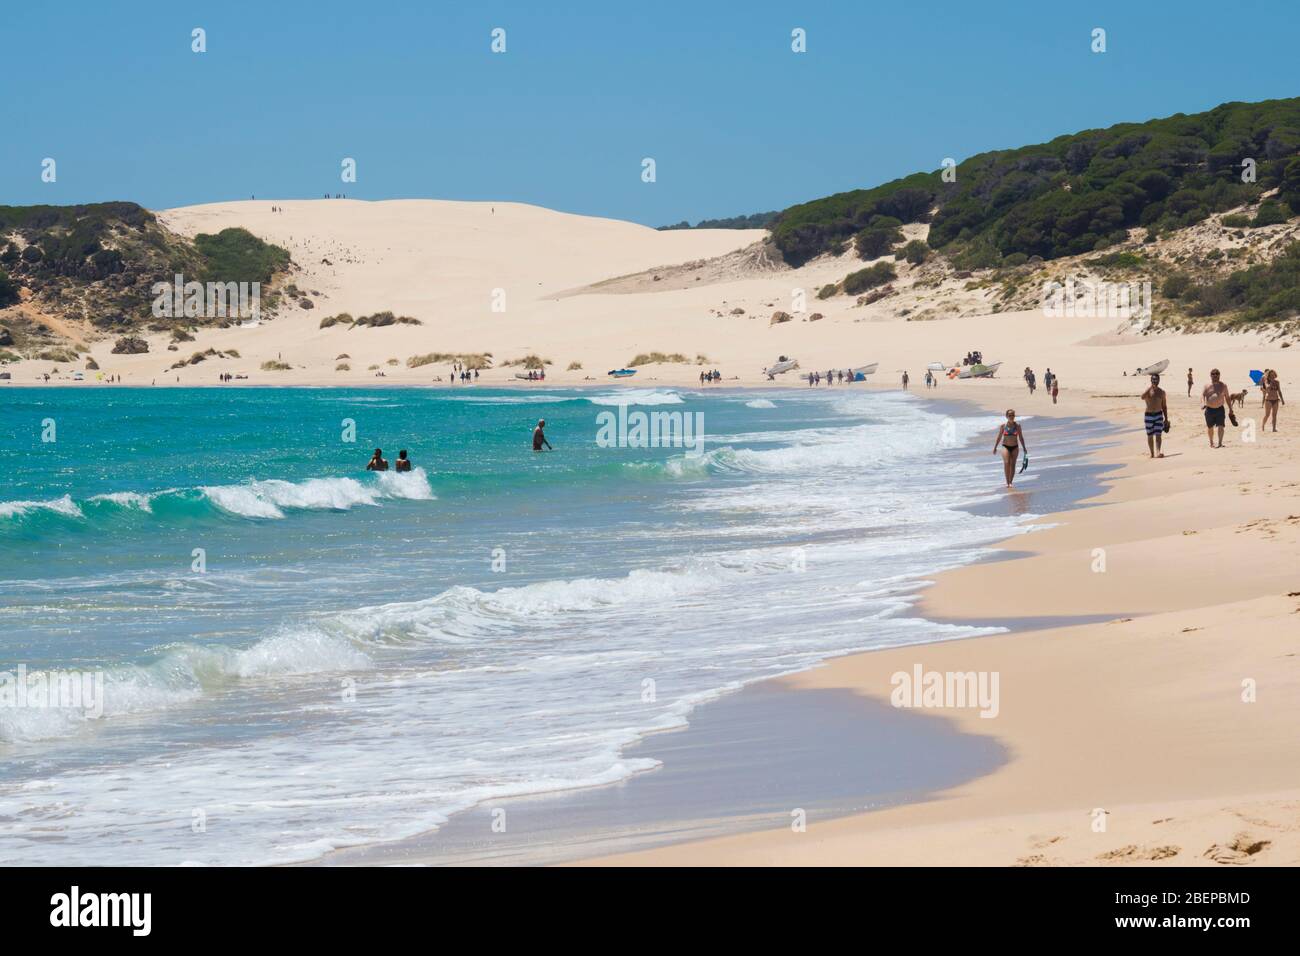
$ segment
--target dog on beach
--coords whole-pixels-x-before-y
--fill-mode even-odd
[[[1244,411],[1244,402],[1248,394],[1248,390],[1244,389],[1237,393],[1229,393],[1229,411],[1234,404]]]

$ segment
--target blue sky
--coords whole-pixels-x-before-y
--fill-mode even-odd
[[[368,199],[419,197],[516,201],[655,225],[761,211],[939,166],[941,159],[1043,141],[1063,133],[1213,107],[1221,102],[1298,96],[1295,46],[1300,4],[1289,2],[995,2],[750,2],[458,3],[401,0],[286,2],[142,0],[48,3],[1,0],[0,41],[8,87],[0,111],[0,204],[134,200],[152,208],[247,197],[314,198],[333,191]],[[797,26],[807,31],[807,53],[792,53],[790,33]],[[342,158],[357,159],[357,183],[340,182]],[[506,29],[507,53],[490,53],[490,31]],[[190,52],[193,27],[207,30],[207,53]],[[1094,26],[1108,31],[1104,55],[1089,50]],[[641,182],[642,157],[656,159],[657,182]],[[45,156],[57,161],[57,183],[40,181]]]

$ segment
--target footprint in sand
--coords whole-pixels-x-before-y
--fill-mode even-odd
[[[1213,844],[1205,851],[1204,856],[1218,863],[1225,864],[1243,865],[1251,862],[1251,858],[1257,855],[1270,845],[1271,841],[1256,838],[1247,833],[1239,833],[1229,844]]]
[[[1170,845],[1163,845],[1145,848],[1130,844],[1098,855],[1097,859],[1104,862],[1124,862],[1153,861],[1171,858],[1181,853],[1181,847]]]
[[[1058,835],[1047,837],[1037,837],[1031,836],[1031,841],[1030,846],[1035,849],[1040,849],[1048,847],[1061,841],[1065,837]]]

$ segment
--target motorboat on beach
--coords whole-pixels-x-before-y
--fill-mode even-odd
[[[773,380],[776,375],[782,374],[798,367],[798,363],[797,359],[789,359],[784,356],[780,356],[778,361],[772,366],[764,369],[763,372],[769,380]]]
[[[979,363],[971,366],[963,367],[958,374],[958,378],[962,379],[977,378],[992,378],[1002,363],[1000,362],[987,364]]]

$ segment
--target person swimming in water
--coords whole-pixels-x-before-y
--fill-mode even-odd
[[[367,470],[374,471],[387,471],[389,467],[389,462],[382,457],[382,449],[376,448],[372,457],[366,467]]]
[[[410,472],[412,469],[412,464],[408,457],[407,451],[404,449],[399,451],[399,454],[394,466],[396,472]]]
[[[1006,412],[1006,420],[1000,427],[995,441],[994,454],[1002,454],[1006,484],[1009,489],[1012,487],[1015,474],[1015,463],[1018,449],[1027,457],[1027,445],[1024,440],[1023,427],[1015,420],[1016,412],[1010,408]]]
[[[532,437],[533,449],[536,452],[541,452],[543,444],[549,450],[553,450],[546,438],[544,432],[545,420],[539,420]]]

